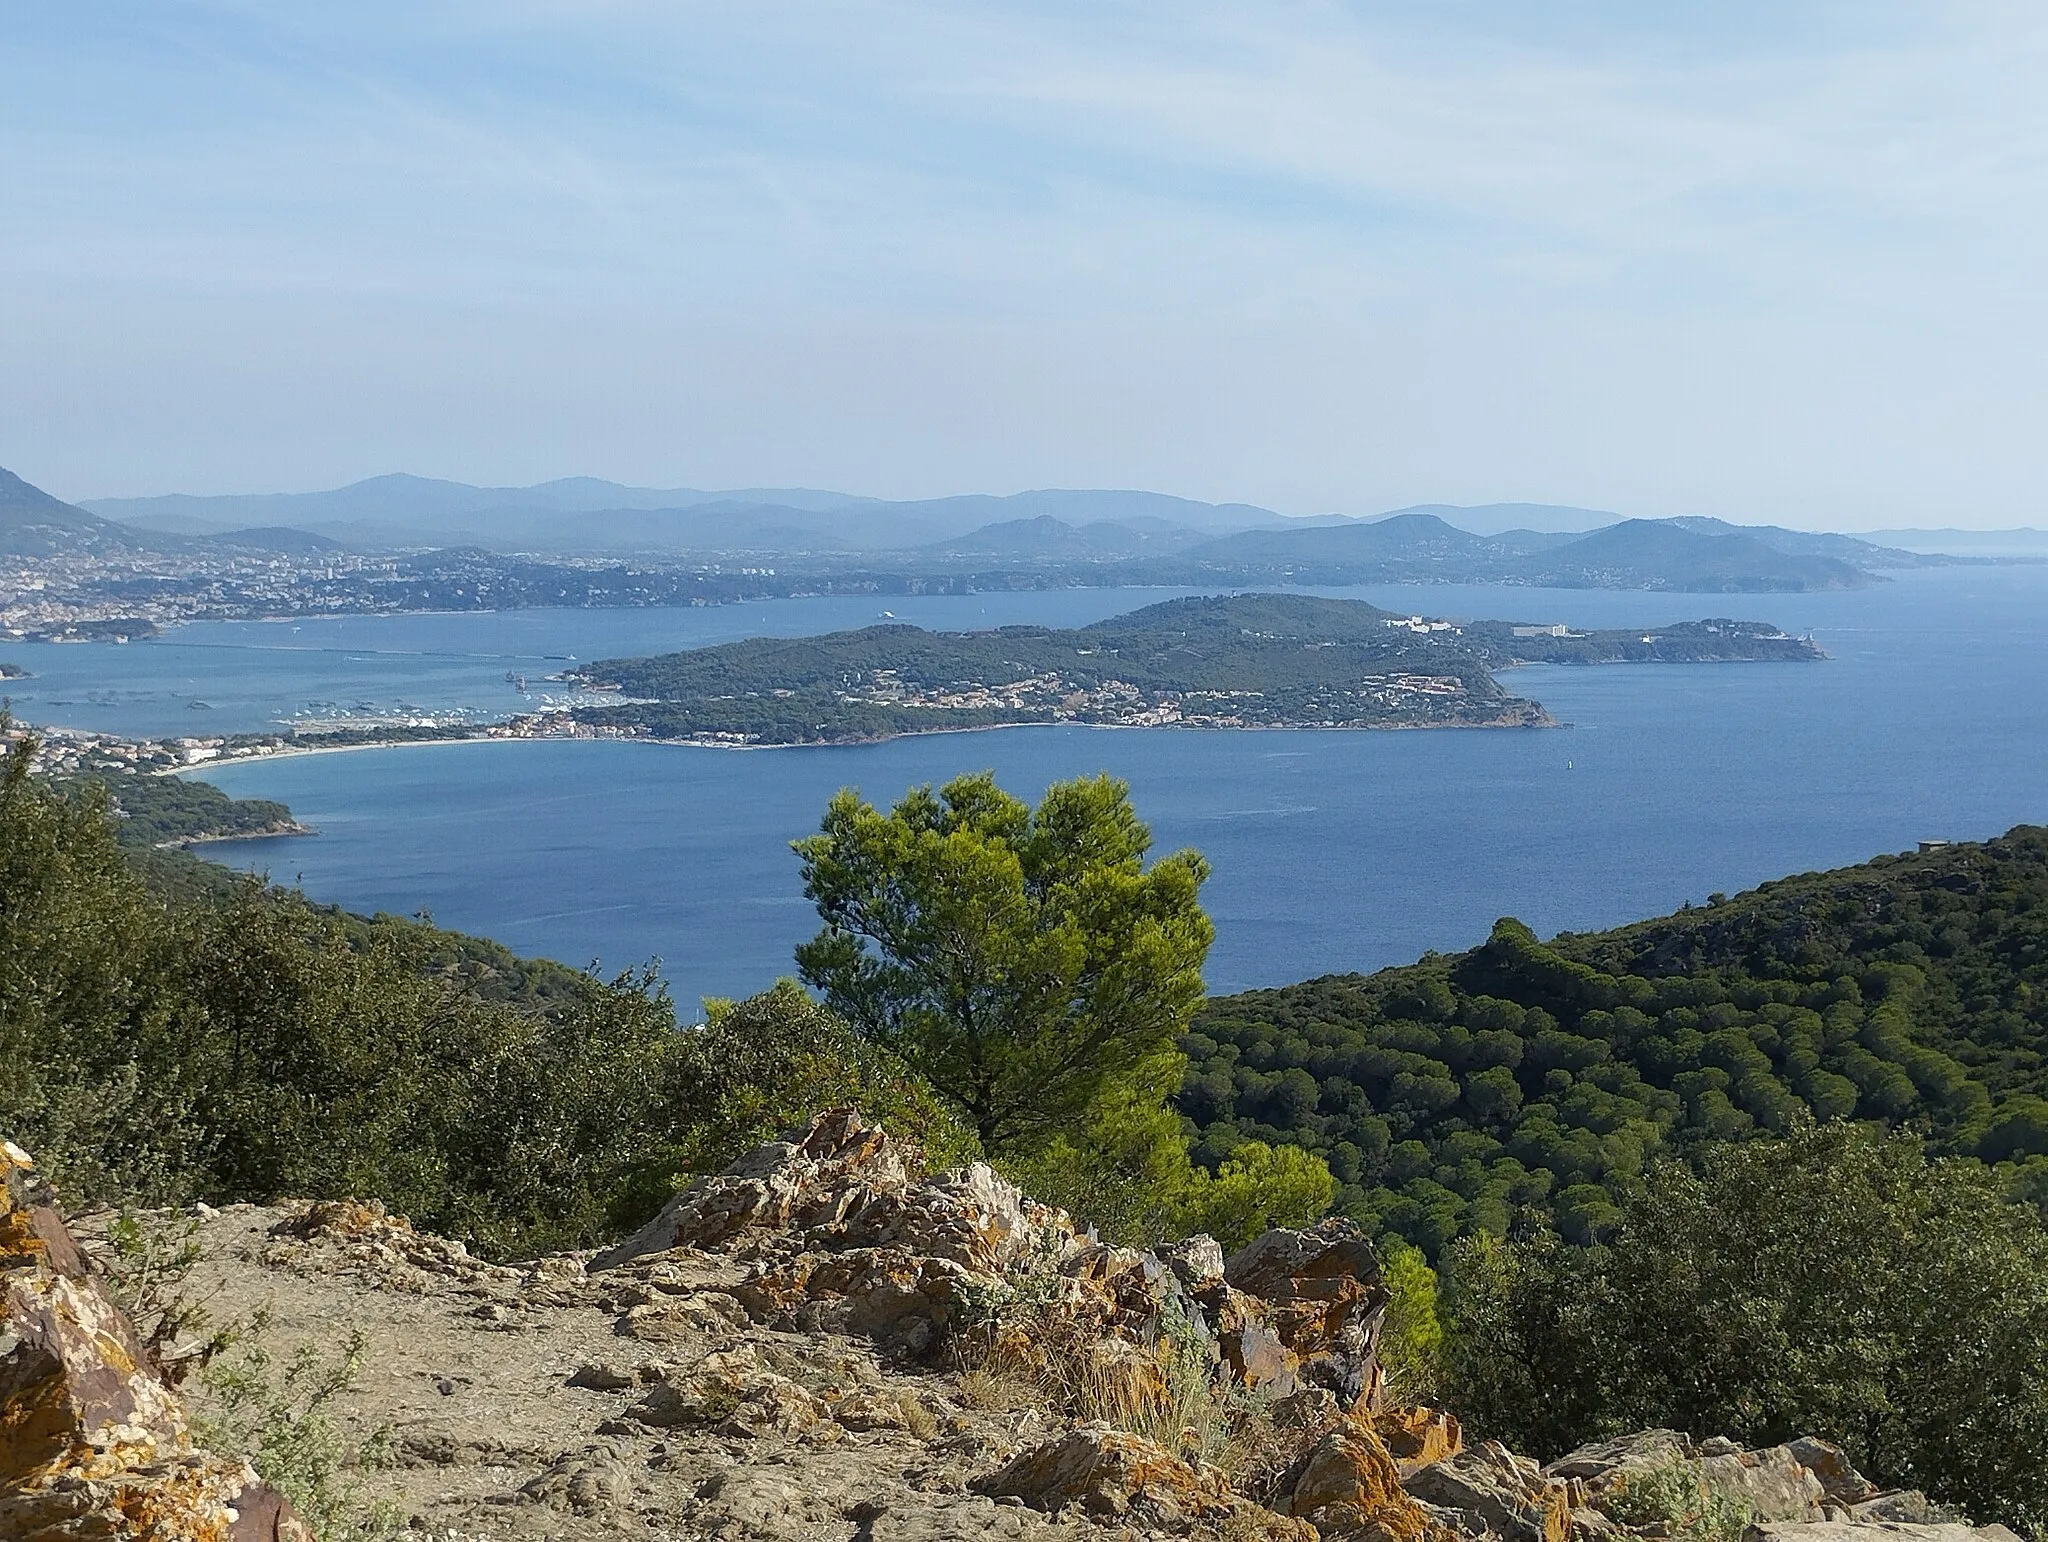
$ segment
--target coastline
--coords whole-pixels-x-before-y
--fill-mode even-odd
[[[211,833],[177,838],[157,843],[157,849],[185,849],[193,846],[297,836],[311,836],[319,833],[313,828],[295,820],[266,829],[236,832]]]
[[[1174,723],[1143,724],[1082,722],[1074,720],[1003,723],[921,729],[878,736],[802,742],[742,743],[710,738],[666,738],[650,736],[542,735],[487,735],[357,742],[343,745],[305,745],[246,755],[223,756],[191,764],[163,768],[148,774],[167,776],[201,775],[221,767],[292,758],[370,751],[471,744],[605,743],[745,752],[858,748],[911,739],[1049,728],[1071,728],[1107,732],[1167,731],[1224,733],[1354,733],[1469,732],[1564,729],[1573,726],[1552,718],[1545,709],[1539,722],[1523,720],[1465,723],[1312,724],[1234,725]]]

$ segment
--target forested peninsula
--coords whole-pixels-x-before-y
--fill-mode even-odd
[[[587,688],[618,690],[620,704],[578,710],[579,722],[677,740],[761,745],[866,741],[912,733],[1047,723],[1225,728],[1549,727],[1553,721],[1538,702],[1509,693],[1494,672],[1523,663],[1614,663],[1814,660],[1823,656],[1815,645],[1766,623],[1708,619],[1652,629],[1576,631],[1560,625],[1438,620],[1389,612],[1359,601],[1259,593],[1171,600],[1082,628],[1007,627],[977,632],[933,632],[896,622],[809,638],[759,638],[653,657],[596,661],[574,677]]]

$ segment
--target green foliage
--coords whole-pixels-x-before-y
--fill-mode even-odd
[[[1188,1193],[1182,1203],[1182,1231],[1211,1233],[1227,1252],[1244,1246],[1269,1229],[1307,1227],[1328,1210],[1335,1183],[1324,1161],[1296,1146],[1271,1147],[1259,1142],[1247,1142],[1233,1149],[1214,1175],[1194,1167]]]
[[[124,1207],[109,1224],[94,1258],[109,1291],[133,1327],[148,1357],[174,1385],[212,1360],[240,1336],[236,1325],[215,1323],[205,1302],[193,1294],[188,1279],[201,1256],[197,1220],[168,1213],[143,1213]]]
[[[144,847],[199,839],[271,834],[296,828],[289,807],[277,801],[233,799],[210,784],[178,777],[133,773],[78,779],[80,783],[96,782],[107,789],[110,808],[118,820],[118,838],[123,846]]]
[[[1191,1162],[1182,1121],[1164,1102],[1164,1091],[1179,1080],[1183,1065],[1178,1055],[1168,1055],[1100,1101],[1080,1129],[1060,1134],[1027,1157],[1004,1163],[1008,1175],[1033,1197],[1065,1209],[1112,1244],[1150,1248],[1197,1231],[1212,1234],[1228,1253],[1273,1227],[1306,1227],[1326,1212],[1335,1184],[1322,1160],[1297,1148],[1244,1143],[1213,1174]]]
[[[915,1142],[931,1169],[961,1165],[980,1156],[973,1134],[920,1077],[886,1048],[860,1038],[793,980],[784,980],[748,1001],[707,1001],[707,1025],[682,1035],[674,1083],[691,1088],[696,1111],[684,1157],[689,1171],[715,1173],[748,1151],[824,1109],[849,1104],[896,1136]]]
[[[364,1501],[365,1474],[390,1465],[389,1440],[382,1432],[356,1437],[336,1421],[330,1405],[356,1382],[368,1341],[357,1329],[332,1353],[305,1344],[280,1361],[262,1342],[268,1324],[257,1323],[244,1349],[208,1367],[201,1378],[201,1410],[195,1426],[202,1441],[217,1452],[241,1456],[292,1504],[320,1542],[382,1542],[406,1535],[397,1506]]]
[[[1714,1493],[1706,1484],[1698,1465],[1678,1458],[1666,1464],[1623,1472],[1596,1500],[1597,1507],[1613,1519],[1631,1528],[1661,1527],[1664,1534],[1680,1542],[1740,1542],[1750,1522],[1750,1510],[1741,1501]]]
[[[1840,1442],[1870,1475],[2028,1532],[2048,1527],[2048,1235],[2034,1211],[2007,1202],[1993,1173],[1970,1159],[1927,1159],[1915,1138],[1841,1123],[1792,1129],[1784,1138],[1723,1144],[1705,1153],[1697,1173],[1676,1161],[1655,1164],[1604,1245],[1575,1249],[1548,1232],[1516,1244],[1476,1235],[1452,1252],[1448,1398],[1477,1432],[1545,1456],[1624,1430],[1663,1425],[1765,1445],[1808,1433]]]
[[[1145,1070],[1106,1092],[1077,1127],[1059,1132],[1033,1150],[998,1163],[1007,1176],[1032,1197],[1068,1211],[1081,1224],[1094,1227],[1103,1240],[1125,1246],[1152,1247],[1192,1229],[1185,1214],[1187,1197],[1199,1171],[1191,1164],[1180,1118],[1165,1104],[1165,1092],[1177,1080],[1181,1059],[1170,1052]]]
[[[1241,1140],[1296,1143],[1324,1157],[1340,1183],[1335,1206],[1378,1232],[1391,1231],[1435,1256],[1456,1238],[1554,1228],[1579,1244],[1610,1236],[1647,1162],[1784,1132],[1806,1117],[1921,1127],[1936,1151],[1996,1162],[2013,1193],[2048,1200],[2048,830],[2022,827],[1997,840],[1775,882],[1729,901],[1605,933],[1540,941],[1517,921],[1503,920],[1480,949],[1363,976],[1338,976],[1209,1002],[1182,1041],[1191,1065],[1176,1103],[1198,1131],[1197,1160],[1214,1166]]]
[[[1438,1309],[1439,1280],[1420,1250],[1397,1240],[1381,1248],[1382,1283],[1389,1295],[1378,1356],[1387,1377],[1390,1398],[1399,1404],[1416,1405],[1433,1403],[1438,1400],[1445,1336]]]
[[[1510,698],[1490,670],[1528,658],[1562,662],[1668,659],[1819,657],[1813,647],[1760,622],[1680,623],[1647,642],[1639,631],[1517,638],[1509,623],[1480,623],[1425,633],[1386,623],[1400,618],[1361,602],[1284,592],[1173,599],[1075,630],[1022,626],[962,633],[935,633],[899,623],[806,638],[754,638],[669,655],[595,662],[583,674],[621,687],[639,702],[579,712],[586,720],[639,727],[666,736],[734,734],[769,743],[825,742],[1063,718],[1120,722],[1133,708],[1172,706],[1184,715],[1251,724],[1486,723],[1528,705]],[[1456,692],[1391,687],[1403,675],[1458,682]]]
[[[1053,784],[1036,810],[1003,792],[986,772],[908,793],[886,816],[847,790],[832,799],[818,835],[797,842],[806,888],[826,924],[796,955],[803,976],[858,1033],[893,1050],[963,1110],[984,1149],[994,1155],[1025,1154],[1085,1122],[1097,1101],[1169,1049],[1201,999],[1200,969],[1214,932],[1196,899],[1207,865],[1191,850],[1143,866],[1151,835],[1131,809],[1125,784],[1103,776]]]
[[[647,1217],[692,1164],[724,1160],[770,1128],[850,1097],[951,1161],[967,1142],[936,1097],[881,1048],[856,1043],[793,989],[727,1010],[723,1027],[679,1035],[667,1000],[646,976],[605,981],[512,959],[498,948],[393,917],[351,917],[243,879],[223,894],[153,891],[124,861],[100,787],[55,789],[29,776],[26,749],[16,749],[0,778],[0,1128],[34,1151],[74,1204],[371,1196],[494,1257],[604,1242]]]

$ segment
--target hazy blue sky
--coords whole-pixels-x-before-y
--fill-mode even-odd
[[[503,483],[581,472],[664,485],[816,484],[897,497],[1053,485],[1133,485],[1302,512],[1519,499],[1844,526],[2048,521],[2048,6],[1975,0],[1256,3],[689,2],[0,0],[0,462],[65,496],[313,488],[393,469]]]

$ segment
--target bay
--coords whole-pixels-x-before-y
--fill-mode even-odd
[[[1344,591],[1406,612],[1642,626],[1719,614],[1811,630],[1832,656],[1825,664],[1520,669],[1508,681],[1571,726],[1555,731],[1340,733],[1037,728],[907,739],[872,746],[736,751],[621,743],[469,743],[293,757],[210,769],[204,775],[235,795],[283,798],[319,835],[235,847],[234,860],[356,910],[417,911],[528,953],[615,970],[658,958],[680,1002],[756,990],[790,968],[790,949],[815,927],[789,849],[843,784],[885,802],[912,785],[986,767],[1024,796],[1056,778],[1104,770],[1127,779],[1161,849],[1198,846],[1216,873],[1203,895],[1219,930],[1207,978],[1219,992],[1396,962],[1481,941],[1496,916],[1515,914],[1544,934],[1614,925],[1792,872],[1852,862],[1926,838],[1978,838],[2048,816],[2048,568],[1961,568],[1909,573],[1872,590],[1816,595],[1716,596],[1443,587]],[[871,620],[875,604],[835,599],[689,612],[521,612],[502,617],[349,618],[336,641],[354,648],[484,660],[449,690],[499,691],[510,652],[637,652],[765,630],[787,635]],[[1074,624],[1163,598],[1162,591],[1066,591],[889,602],[901,618],[929,625]]]

